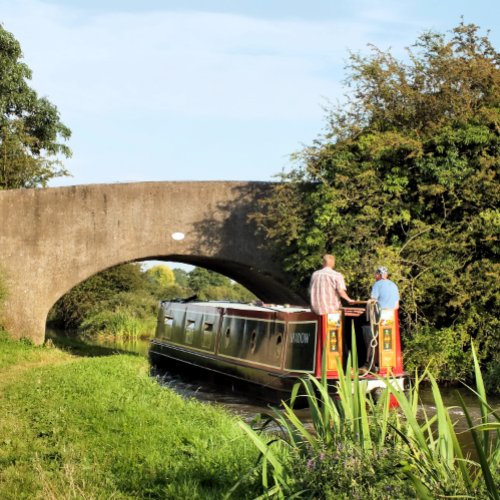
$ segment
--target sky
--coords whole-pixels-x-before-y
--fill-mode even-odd
[[[33,71],[32,87],[58,107],[63,122],[71,128],[73,157],[64,163],[73,176],[51,180],[51,186],[98,183],[187,180],[271,180],[283,169],[290,168],[290,154],[311,143],[324,129],[325,104],[342,101],[345,66],[349,51],[368,53],[370,43],[401,57],[418,35],[429,29],[445,32],[458,24],[461,17],[491,31],[490,38],[498,49],[500,2],[485,0],[400,1],[330,0],[50,0],[0,0],[0,23],[20,41],[26,63]]]

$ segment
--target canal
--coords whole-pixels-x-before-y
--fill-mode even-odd
[[[258,413],[268,412],[269,408],[266,403],[254,398],[250,397],[246,393],[233,391],[229,384],[225,386],[215,385],[206,380],[192,378],[172,372],[156,373],[159,383],[175,391],[184,397],[197,399],[208,404],[218,404],[248,421],[255,417]],[[81,343],[81,352],[92,352],[93,348],[102,348],[102,353],[131,352],[147,357],[149,346],[149,340],[140,339],[132,340],[122,340],[104,336],[82,338],[65,332],[47,328],[46,337],[58,345],[65,346],[69,341],[74,348],[75,342]],[[464,399],[471,415],[475,421],[479,421],[481,414],[476,398],[465,388],[441,386],[441,395],[446,406],[450,408],[449,412],[458,432],[464,432],[458,436],[465,448],[471,447],[470,434],[465,432],[468,427],[463,412],[458,405],[457,389]],[[429,416],[433,416],[434,410],[432,392],[430,386],[422,386],[420,391],[421,403],[421,408]],[[487,398],[495,409],[500,409],[500,396]],[[303,421],[307,422],[309,418],[307,410],[297,410],[297,414]]]

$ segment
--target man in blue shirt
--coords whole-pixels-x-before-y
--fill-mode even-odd
[[[386,267],[382,266],[376,270],[375,277],[376,282],[374,284],[371,291],[371,299],[377,302],[379,310],[386,309],[399,309],[399,299],[400,299],[398,287],[395,283],[388,279],[388,271]],[[368,325],[363,326],[363,336],[367,352],[365,365],[361,367],[361,371],[365,372],[369,370],[374,371],[376,360],[371,361],[374,357],[373,344],[372,346],[373,335],[372,328]]]
[[[371,290],[371,298],[377,301],[379,309],[399,309],[399,291],[397,286],[395,283],[388,279],[388,271],[386,267],[380,266],[375,273],[375,279],[376,281]]]

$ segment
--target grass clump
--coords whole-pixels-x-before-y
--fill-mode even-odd
[[[44,346],[34,346],[32,342],[27,339],[23,339],[20,341],[14,341],[7,332],[0,330],[0,387],[7,381],[9,375],[20,372],[33,367],[70,360],[71,358],[68,354],[56,349],[51,349]]]
[[[240,476],[250,468],[256,457],[250,442],[236,424],[236,419],[220,409],[183,399],[172,391],[161,387],[150,377],[147,361],[137,356],[117,355],[100,358],[79,358],[55,349],[33,347],[4,339],[0,344],[0,376],[7,369],[18,367],[19,375],[1,388],[0,403],[3,417],[0,424],[0,498],[221,498],[234,483],[234,478]],[[257,487],[249,476],[241,485],[238,496],[252,495]],[[38,360],[39,366],[31,367],[31,360]],[[53,359],[58,359],[65,364],[54,364]],[[4,362],[12,354],[12,363]]]
[[[256,430],[241,422],[240,426],[246,431],[261,454],[260,472],[262,484],[268,497],[285,498],[363,499],[410,498],[472,498],[499,499],[500,475],[500,416],[488,404],[478,360],[473,345],[472,349],[476,380],[475,394],[481,410],[480,422],[473,422],[468,409],[460,395],[460,405],[469,426],[468,430],[474,443],[474,457],[462,450],[449,409],[444,405],[436,379],[426,372],[432,386],[434,414],[430,416],[420,404],[418,377],[408,394],[396,389],[387,378],[387,389],[376,406],[368,394],[366,381],[359,379],[355,351],[345,374],[339,365],[339,381],[336,397],[331,397],[325,376],[320,382],[312,376],[303,379],[294,388],[290,405],[284,405],[284,410],[263,416],[264,425]],[[294,413],[293,405],[298,396],[306,398],[312,418],[312,428],[303,424]],[[400,408],[398,412],[389,412],[389,395],[397,399]],[[271,434],[263,432],[269,423],[281,432]]]
[[[117,310],[103,310],[89,316],[84,320],[80,326],[80,330],[82,333],[110,335],[117,339],[129,339],[148,338],[153,336],[156,325],[156,320],[155,316],[151,315],[145,318],[138,317],[134,312],[125,308],[121,308]]]

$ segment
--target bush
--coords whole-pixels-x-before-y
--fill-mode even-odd
[[[324,366],[321,381],[310,375],[295,385],[289,405],[284,402],[282,411],[273,409],[271,415],[263,416],[265,424],[257,432],[245,423],[239,423],[250,437],[261,454],[261,482],[268,495],[283,498],[423,498],[489,498],[500,500],[498,489],[500,482],[500,417],[488,403],[476,352],[473,343],[471,347],[476,386],[474,393],[481,412],[480,420],[473,422],[469,411],[461,395],[457,394],[474,448],[476,461],[459,442],[449,409],[445,405],[435,378],[428,371],[424,375],[430,379],[433,397],[432,415],[420,403],[419,390],[421,379],[417,376],[411,389],[406,393],[387,380],[386,388],[375,406],[367,391],[367,381],[359,379],[355,349],[346,371],[339,366],[339,378],[335,398],[331,395]],[[298,397],[306,398],[312,421],[306,427],[293,410],[293,406]],[[389,412],[390,401],[388,391],[400,407],[398,412]],[[274,435],[262,432],[270,425]]]
[[[471,375],[473,370],[472,356],[470,350],[470,337],[459,328],[446,328],[438,329],[428,326],[424,326],[416,329],[413,335],[409,338],[404,339],[404,352],[405,368],[412,374],[415,370],[422,372],[427,368],[436,378],[447,380],[460,380]]]
[[[296,490],[306,492],[306,498],[342,499],[359,499],[414,498],[415,490],[409,482],[400,477],[400,465],[393,459],[402,452],[387,447],[368,453],[344,439],[324,450],[311,454],[306,460],[298,456],[294,457],[291,475],[297,478]]]
[[[484,376],[485,387],[488,393],[493,394],[500,394],[500,361],[492,361],[486,365],[486,369],[485,378]]]
[[[95,275],[76,286],[56,303],[49,314],[49,321],[69,330],[79,330],[89,333],[109,333],[119,336],[152,336],[155,330],[154,325],[157,315],[159,301],[185,297],[195,294],[202,300],[227,300],[248,302],[255,299],[254,295],[239,284],[226,277],[205,269],[196,268],[188,274],[176,269],[174,274],[167,266],[156,266],[144,272],[138,264],[124,264]]]
[[[424,32],[402,60],[373,46],[369,54],[351,54],[348,65],[346,101],[328,110],[325,133],[293,156],[296,162],[260,201],[252,217],[298,292],[306,295],[311,273],[318,267],[321,254],[334,253],[348,283],[350,296],[367,297],[373,270],[382,263],[389,268],[401,292],[400,318],[403,331],[411,332],[415,353],[413,363],[427,365],[426,355],[448,347],[442,370],[438,357],[430,361],[444,379],[464,375],[462,367],[471,367],[469,350],[460,351],[464,345],[464,331],[476,341],[483,361],[494,357],[500,342],[500,308],[498,290],[500,272],[498,236],[500,225],[498,170],[500,158],[500,78],[499,53],[475,25],[461,23],[448,34]],[[431,336],[427,342],[421,338],[425,331]],[[441,345],[431,348],[435,340]]]

